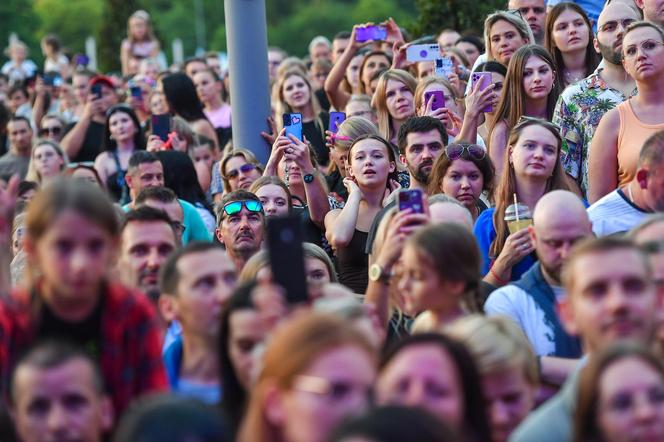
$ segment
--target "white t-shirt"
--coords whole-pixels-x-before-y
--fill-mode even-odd
[[[553,329],[547,325],[545,314],[532,297],[524,290],[514,285],[506,285],[491,293],[484,306],[485,313],[490,316],[505,316],[517,323],[528,339],[536,355],[541,356],[554,355],[556,350],[555,343],[555,334]],[[565,291],[560,287],[551,286],[558,302],[565,298]]]
[[[599,237],[628,231],[641,223],[649,214],[632,203],[620,188],[601,198],[586,210],[592,223],[592,228],[595,235]]]

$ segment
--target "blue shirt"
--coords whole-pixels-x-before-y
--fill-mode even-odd
[[[482,259],[482,265],[481,269],[482,275],[488,274],[494,260],[489,256],[489,250],[493,241],[496,237],[496,233],[493,222],[493,216],[496,208],[490,208],[481,212],[475,224],[473,233],[477,241]],[[515,281],[521,278],[521,275],[527,271],[536,261],[532,254],[525,257],[512,268],[511,281]]]

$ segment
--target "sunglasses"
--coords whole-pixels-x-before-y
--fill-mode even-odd
[[[246,163],[238,168],[227,171],[226,176],[227,179],[233,179],[238,177],[240,172],[244,174],[252,171],[256,169],[256,165],[250,163]]]
[[[263,207],[260,201],[250,200],[245,200],[241,201],[234,201],[227,204],[223,206],[223,211],[227,216],[231,216],[240,212],[241,212],[243,206],[250,212],[259,213],[263,213]]]
[[[485,149],[478,145],[474,144],[457,144],[453,143],[445,147],[445,153],[448,158],[452,161],[456,160],[462,157],[464,151],[468,152],[469,156],[477,160],[481,160],[485,158],[486,154]]]
[[[94,162],[89,161],[85,161],[83,162],[74,162],[68,163],[66,167],[70,169],[75,169],[81,167],[90,168],[94,168]]]
[[[42,128],[39,132],[40,136],[43,136],[49,134],[55,135],[59,135],[62,131],[62,127],[56,126],[54,127],[46,127]]]

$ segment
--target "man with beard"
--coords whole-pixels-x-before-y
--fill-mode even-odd
[[[561,323],[557,313],[558,302],[566,295],[561,285],[560,272],[573,244],[579,240],[591,235],[591,224],[582,201],[573,193],[566,191],[553,191],[544,195],[536,205],[533,216],[533,226],[530,231],[539,261],[518,280],[491,293],[484,306],[486,314],[507,316],[519,325],[529,340],[536,354],[540,356],[553,356],[569,358],[577,358],[581,356],[581,349],[578,340],[568,335]]]
[[[444,150],[448,142],[448,136],[444,126],[438,119],[428,116],[416,117],[410,118],[404,122],[399,131],[398,138],[398,145],[400,156],[400,161],[405,164],[409,173],[410,189],[419,189],[426,195],[429,177],[436,159]],[[368,237],[365,252],[371,254],[377,228],[384,215],[396,203],[393,201],[382,210],[374,218]]]
[[[588,208],[588,213],[593,225],[593,230],[596,236],[603,236],[627,232],[641,223],[651,214],[657,212],[664,212],[664,131],[659,131],[648,138],[641,149],[634,178],[625,186],[617,189],[603,197]]]
[[[265,217],[260,199],[252,193],[241,189],[226,194],[217,206],[216,211],[218,227],[216,231],[217,239],[225,246],[227,255],[234,263],[239,274],[249,258],[259,251],[263,240],[265,225]]]
[[[653,272],[648,258],[640,247],[627,239],[610,236],[597,239],[585,240],[573,249],[564,266],[561,279],[567,293],[566,297],[560,304],[560,316],[567,332],[580,338],[582,342],[584,353],[590,357],[613,343],[631,341],[647,347],[653,343],[659,317],[657,292],[653,280]],[[526,418],[510,437],[511,442],[555,442],[573,440],[573,421],[580,385],[578,368],[566,381],[560,392],[540,406]]]
[[[147,206],[141,206],[127,213],[121,231],[121,242],[120,253],[117,266],[120,278],[128,287],[137,288],[147,295],[154,303],[159,297],[159,270],[170,254],[176,250],[180,242],[176,228],[167,213],[162,210]]]
[[[576,183],[585,198],[588,190],[588,161],[592,138],[603,115],[616,106],[637,93],[635,82],[624,70],[621,61],[622,38],[626,27],[640,18],[637,10],[621,2],[612,2],[605,6],[599,17],[594,44],[596,50],[602,55],[603,63],[589,76],[565,89],[558,100],[552,121],[560,127],[563,139],[561,162],[567,174],[572,178],[568,181]]]

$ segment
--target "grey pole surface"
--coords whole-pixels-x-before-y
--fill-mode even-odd
[[[265,0],[224,0],[227,47],[229,59],[230,90],[232,113],[232,135],[234,147],[241,147],[251,150],[262,164],[266,164],[269,157],[269,148],[259,132],[268,130],[267,119],[270,115],[269,82],[267,60],[267,33]]]

